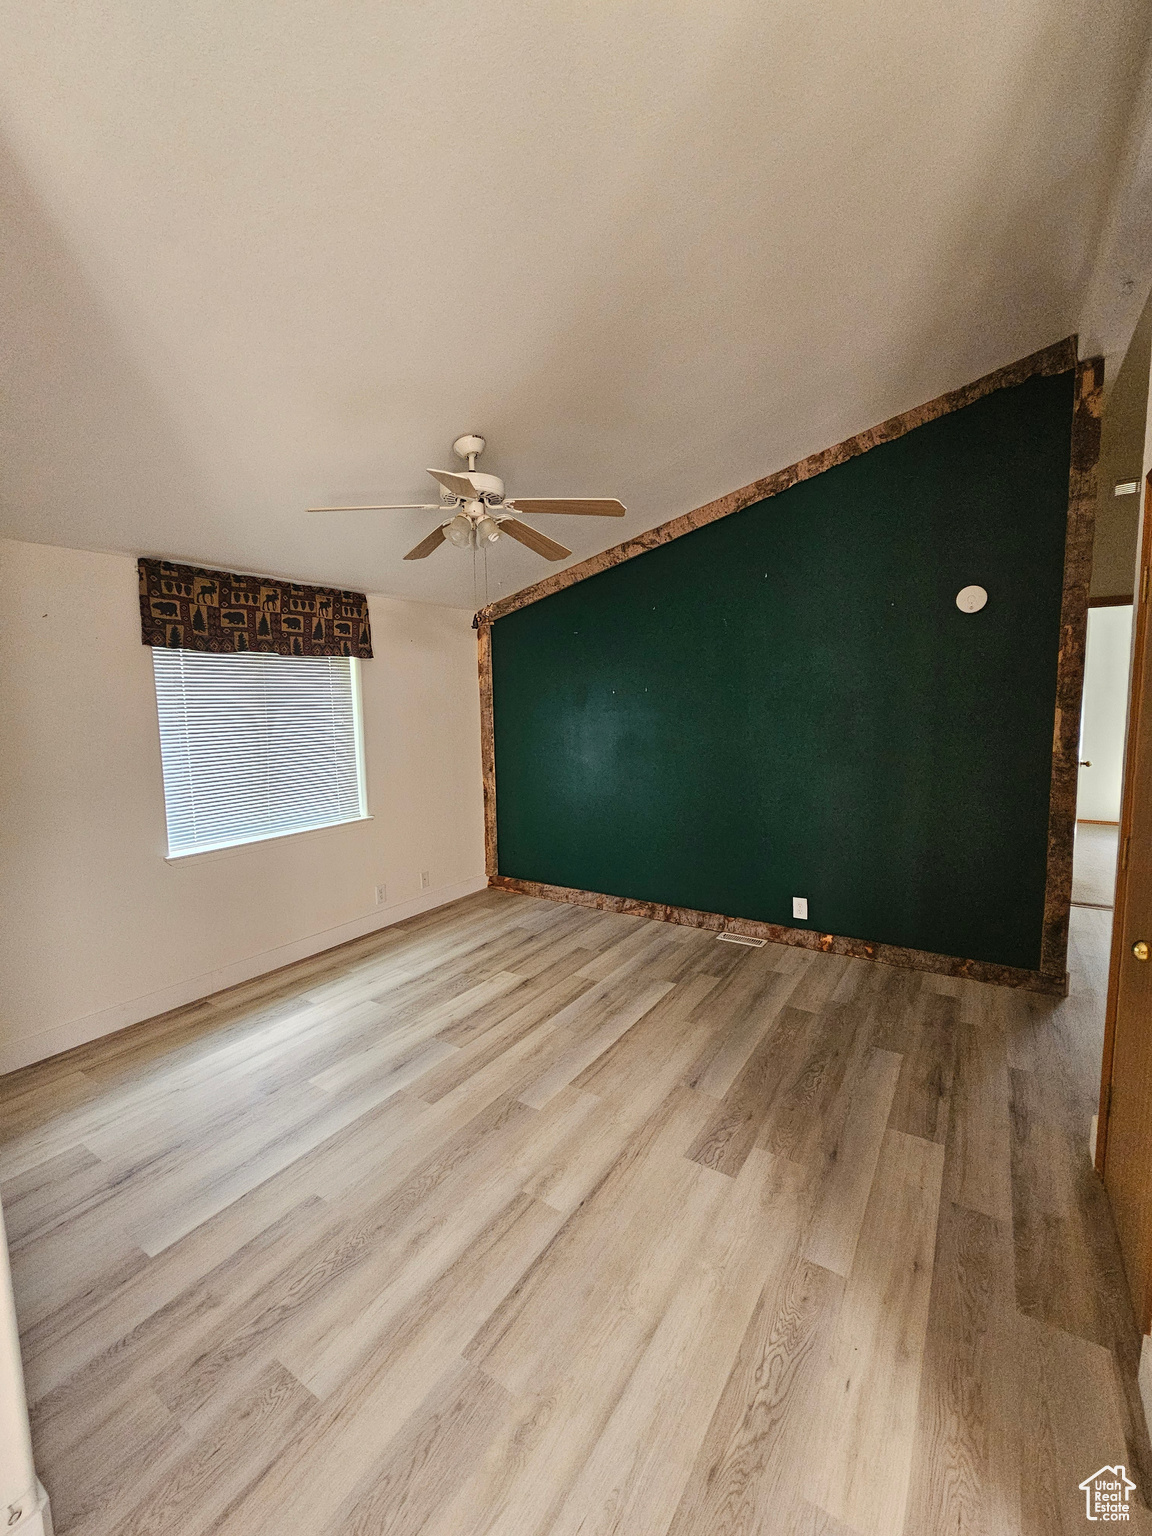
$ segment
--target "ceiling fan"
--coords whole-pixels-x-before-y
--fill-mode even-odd
[[[567,557],[573,552],[521,520],[518,514],[551,513],[623,517],[627,509],[616,499],[550,498],[505,498],[504,483],[499,477],[476,471],[476,460],[485,448],[485,438],[474,433],[459,437],[452,445],[457,457],[467,462],[467,473],[428,469],[428,473],[441,485],[439,504],[391,504],[367,506],[329,506],[308,508],[310,512],[389,510],[451,510],[453,514],[404,556],[405,561],[425,558],[446,541],[460,548],[484,548],[505,534],[553,562]]]

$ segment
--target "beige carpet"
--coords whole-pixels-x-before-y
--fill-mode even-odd
[[[1087,823],[1077,823],[1074,854],[1072,902],[1078,904],[1111,908],[1113,904],[1117,854],[1118,826]]]

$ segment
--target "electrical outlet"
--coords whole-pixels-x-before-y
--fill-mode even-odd
[[[792,906],[794,919],[808,920],[808,903],[807,898],[801,897],[793,897]]]
[[[377,884],[375,887],[375,902],[378,907],[387,903],[387,889],[386,884]]]
[[[430,889],[430,876],[429,871],[425,870],[420,872],[420,886],[422,890],[426,890]]]

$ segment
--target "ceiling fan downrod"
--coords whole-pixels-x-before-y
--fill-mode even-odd
[[[486,440],[480,434],[465,434],[456,439],[452,445],[454,453],[461,459],[466,461],[470,472],[475,471],[476,460],[484,450]]]

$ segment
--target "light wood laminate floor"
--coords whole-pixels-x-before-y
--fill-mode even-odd
[[[1107,1206],[1086,1154],[1099,1059],[1109,913],[1075,912],[1072,993],[1065,1001],[784,948],[740,949],[693,930],[489,892],[0,1080],[1,1168],[38,1461],[61,1536],[595,1536],[692,1536],[1078,1532],[1085,1529],[1080,1479],[1122,1461],[1147,1497],[1152,1469],[1136,1388],[1137,1340]]]

